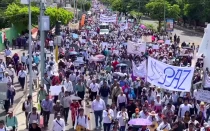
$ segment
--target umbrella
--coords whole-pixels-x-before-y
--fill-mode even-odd
[[[70,53],[69,51],[69,55],[75,55],[79,54],[75,51],[71,51]]]
[[[146,26],[144,25],[140,25],[140,28],[145,29],[146,29]]]
[[[100,59],[104,59],[106,57],[104,55],[100,54],[98,55],[95,56],[95,57]]]
[[[127,66],[127,64],[121,63],[116,65],[118,66],[116,67],[122,67]]]
[[[160,43],[164,43],[164,40],[159,40],[156,42]]]
[[[119,72],[114,72],[113,75],[116,75],[122,77],[126,76],[128,74]]]
[[[73,95],[70,95],[70,99],[73,100],[77,100],[75,101],[80,100],[81,100],[81,98],[77,96]]]
[[[147,126],[152,125],[152,122],[150,120],[141,118],[136,118],[138,119],[131,119],[128,123],[129,125],[140,126],[140,125],[143,126]]]

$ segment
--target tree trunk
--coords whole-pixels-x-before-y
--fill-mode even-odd
[[[162,31],[161,30],[161,20],[158,20],[158,32]]]

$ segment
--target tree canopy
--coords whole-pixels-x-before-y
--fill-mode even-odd
[[[10,24],[21,24],[28,25],[28,7],[23,5],[19,5],[14,3],[10,4],[9,4],[4,14]],[[55,25],[56,20],[58,20],[62,22],[63,25],[68,24],[69,21],[73,19],[73,13],[66,10],[62,8],[48,7],[45,11],[45,15],[49,16],[50,18],[50,22],[51,26]],[[31,12],[32,20],[32,24],[37,25],[38,23],[38,16],[40,12],[40,10],[39,8],[35,6],[31,6]]]

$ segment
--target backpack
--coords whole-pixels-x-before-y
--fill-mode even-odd
[[[22,111],[26,111],[25,104],[26,101],[25,100],[22,104]],[[28,105],[28,100],[27,103]]]

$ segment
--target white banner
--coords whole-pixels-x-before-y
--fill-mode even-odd
[[[210,94],[209,96],[210,92],[210,91],[199,89],[197,92],[195,97],[196,99],[197,100],[205,102],[210,103]]]
[[[120,31],[127,30],[128,28],[128,22],[126,21],[127,22],[122,22],[118,25],[120,25]]]
[[[132,60],[132,62],[133,76],[140,77],[146,77],[147,68],[146,67],[146,60],[142,62],[137,66]]]
[[[148,59],[147,79],[148,82],[159,87],[169,90],[187,92],[189,92],[191,87],[191,83],[194,71],[194,67],[178,67],[166,64],[154,59],[150,57]]]
[[[210,78],[206,72],[205,71],[204,82],[204,87],[206,88],[210,88]]]
[[[100,22],[105,23],[109,23],[118,21],[117,20],[117,15],[108,16],[101,14],[100,17]]]
[[[138,43],[140,44],[130,41],[126,42],[128,43],[127,46],[127,53],[130,54],[134,54],[141,55],[142,51],[144,54],[146,50],[146,43]]]

